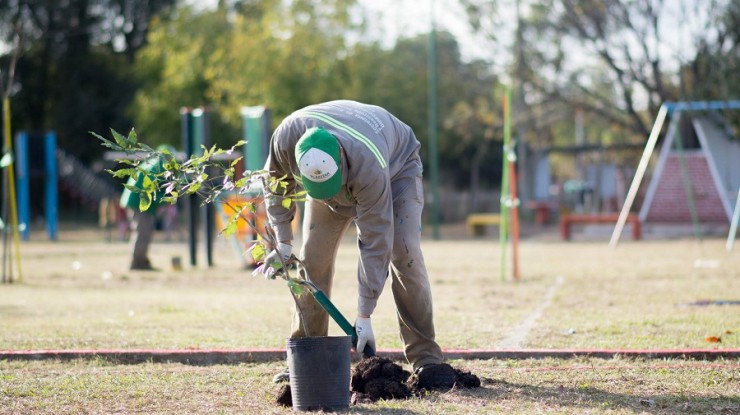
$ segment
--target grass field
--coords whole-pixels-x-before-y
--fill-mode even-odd
[[[699,300],[740,300],[740,251],[725,252],[723,239],[623,241],[617,249],[608,248],[605,238],[563,243],[554,238],[528,238],[521,244],[521,281],[500,280],[500,245],[492,238],[425,241],[423,246],[433,288],[437,339],[445,349],[740,349],[740,308],[736,305],[692,305]],[[152,273],[128,272],[128,246],[121,242],[107,242],[101,232],[63,232],[58,242],[33,241],[22,244],[23,282],[0,286],[0,350],[45,349],[221,349],[284,347],[290,323],[292,300],[284,283],[251,277],[227,242],[217,241],[214,268],[186,266],[181,272],[169,269],[171,257],[180,256],[187,265],[186,244],[156,240],[151,260],[164,271]],[[614,359],[456,361],[452,363],[484,378],[483,389],[438,394],[406,402],[384,402],[351,408],[355,413],[740,413],[740,364],[737,360],[704,362],[681,360]],[[198,367],[175,364],[118,365],[99,361],[0,362],[0,413],[290,413],[273,402],[275,387],[269,379],[285,362]],[[356,249],[350,236],[340,250],[332,301],[352,320],[356,304]],[[388,288],[381,298],[373,322],[379,349],[400,349],[392,299]],[[329,334],[342,334],[334,324]]]
[[[451,362],[457,367],[473,371],[484,380],[481,388],[434,393],[419,399],[383,401],[351,407],[346,413],[367,414],[478,414],[492,413],[515,414],[557,413],[562,414],[737,414],[740,409],[740,366],[735,362],[694,362],[680,361],[608,360],[592,359],[568,361],[546,359],[513,361],[467,361]],[[201,366],[169,364],[114,365],[99,360],[68,362],[0,362],[3,374],[0,380],[0,413],[9,414],[140,413],[183,414],[204,413],[289,414],[292,410],[275,404],[277,387],[271,383],[270,377],[284,366],[280,363]]]

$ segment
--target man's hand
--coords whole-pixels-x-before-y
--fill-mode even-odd
[[[357,346],[356,350],[361,353],[364,352],[365,346],[368,345],[373,351],[376,350],[375,340],[370,317],[364,317],[358,316],[355,323],[355,330],[357,334]]]
[[[282,268],[281,257],[283,262],[287,262],[290,258],[292,254],[292,245],[285,243],[279,242],[277,246],[265,258],[262,264],[256,268],[252,275],[263,274],[268,279],[274,279],[276,272]]]

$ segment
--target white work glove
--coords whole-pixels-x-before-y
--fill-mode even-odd
[[[287,262],[290,258],[292,254],[292,245],[280,242],[275,249],[272,250],[265,258],[262,264],[256,268],[252,275],[263,274],[268,279],[274,279],[277,271],[282,268],[282,264],[279,258],[283,258],[283,262]]]
[[[372,329],[371,320],[369,317],[357,317],[355,324],[355,330],[357,334],[357,346],[356,350],[361,354],[364,350],[366,345],[370,346],[371,349],[376,350],[374,333]]]

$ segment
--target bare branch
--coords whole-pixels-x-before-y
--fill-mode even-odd
[[[3,98],[8,98],[12,90],[12,86],[15,74],[15,68],[21,52],[22,38],[20,30],[16,30],[13,45],[13,51],[11,59],[9,64],[8,71],[7,84],[4,88],[0,84],[0,92]]]

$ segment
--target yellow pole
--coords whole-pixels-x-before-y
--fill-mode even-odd
[[[18,217],[16,201],[14,169],[15,160],[8,167],[8,188],[10,200],[11,215],[11,219],[13,230],[13,237],[15,248],[16,261],[18,269],[18,281],[22,283],[22,272],[20,256],[20,240],[18,226]],[[12,151],[10,108],[10,101],[8,97],[4,97],[3,102],[3,110],[5,146],[6,151]]]

